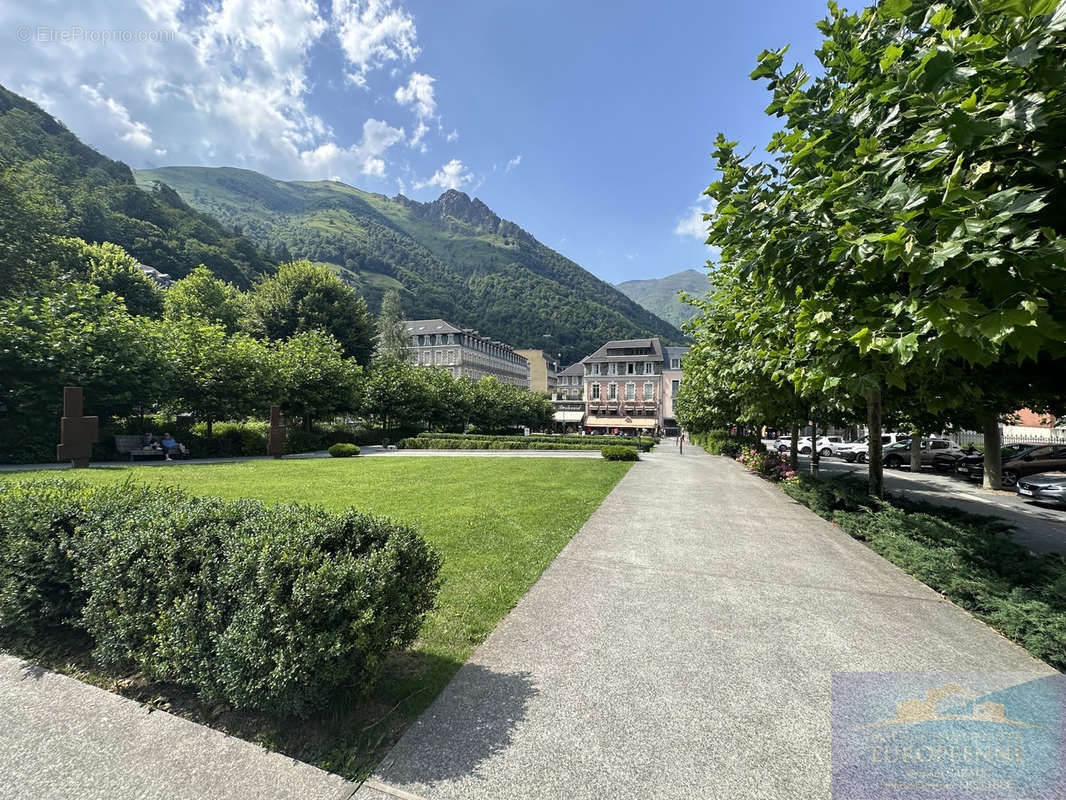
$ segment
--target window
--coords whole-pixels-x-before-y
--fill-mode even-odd
[[[653,362],[647,362],[645,365],[645,374],[655,374],[654,364]]]
[[[626,400],[631,402],[635,400],[636,391],[635,387],[635,383],[631,382],[626,382]]]
[[[670,362],[670,368],[674,370],[680,369],[680,358],[672,358]]]
[[[617,400],[617,383],[610,383],[608,387],[608,400],[613,401]]]
[[[593,400],[600,400],[600,383],[593,383],[591,389],[591,395]]]
[[[671,381],[671,394],[676,397],[679,387],[680,381],[675,379]]]
[[[632,362],[627,362],[626,367],[626,374],[631,375],[636,374],[636,368],[635,370],[636,365]]]
[[[609,375],[618,375],[617,369],[618,365],[616,362],[611,362],[609,365]]]
[[[643,399],[647,402],[654,401],[654,383],[650,381],[646,381],[644,385]]]

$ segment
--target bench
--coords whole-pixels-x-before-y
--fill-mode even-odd
[[[166,451],[162,449],[145,450],[143,447],[143,436],[133,435],[115,435],[115,449],[121,455],[128,455],[130,461],[140,458],[155,458],[164,459],[166,456]]]

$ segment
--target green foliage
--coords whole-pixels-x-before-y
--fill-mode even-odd
[[[347,443],[336,443],[327,449],[331,457],[339,457],[337,458],[358,456],[361,452],[358,445]]]
[[[637,448],[617,445],[609,445],[601,448],[601,456],[605,459],[611,461],[635,461],[639,460]]]
[[[314,419],[331,419],[337,415],[355,410],[359,403],[358,393],[361,370],[353,359],[346,358],[338,341],[331,335],[320,330],[314,329],[293,335],[286,341],[278,343],[271,358],[273,379],[278,387],[278,396],[284,415],[302,418],[305,428],[309,429]]]
[[[438,438],[426,437],[419,436],[402,439],[397,446],[401,449],[442,449],[483,450],[595,450],[600,449],[599,445],[586,443],[580,444],[533,440],[529,437],[509,437],[503,436],[479,438]]]
[[[122,302],[113,295],[100,296],[95,286],[71,282],[46,297],[28,296],[0,301],[0,451],[0,458],[18,463],[54,459],[64,386],[82,386],[85,390],[86,414],[128,414],[136,407],[160,402],[167,392],[167,377],[158,373],[168,364],[161,342],[154,334],[154,325],[147,319],[129,316]]]
[[[7,553],[43,555],[34,565],[17,558],[0,571],[0,625],[38,628],[59,618],[85,630],[96,643],[94,654],[104,664],[136,667],[153,678],[192,686],[206,699],[299,716],[324,705],[341,686],[367,690],[379,675],[388,652],[411,644],[439,589],[440,558],[411,528],[350,510],[339,513],[303,506],[191,497],[177,490],[133,485],[93,488],[55,481],[0,486],[0,518],[5,519],[0,545]]]
[[[416,203],[402,196],[391,199],[333,182],[281,182],[246,170],[191,167],[169,167],[137,173],[144,185],[160,180],[175,188],[186,201],[231,226],[238,225],[271,252],[286,251],[316,263],[327,264],[354,283],[372,309],[378,309],[388,289],[399,291],[408,319],[444,318],[457,325],[473,327],[515,346],[543,347],[545,331],[554,334],[553,348],[569,363],[585,356],[608,340],[660,336],[672,343],[682,338],[678,330],[519,228],[460,192],[448,191],[433,203]]]
[[[166,318],[173,320],[197,320],[220,324],[230,335],[239,330],[245,315],[246,297],[235,285],[217,279],[209,269],[200,265],[185,277],[177,281],[167,290],[164,300]]]
[[[742,453],[753,449],[759,452],[765,451],[765,446],[759,437],[754,435],[736,435],[724,430],[714,430],[704,433],[691,433],[691,442],[703,448],[711,455],[721,455],[736,459]]]
[[[60,238],[54,244],[57,269],[61,274],[85,281],[97,287],[101,294],[112,293],[122,300],[128,311],[134,315],[156,317],[161,316],[163,308],[163,290],[137,266],[137,260],[131,256],[120,246],[107,242],[100,244],[89,244],[78,238]]]
[[[396,289],[390,289],[385,294],[381,303],[381,309],[377,322],[377,338],[375,352],[375,359],[389,359],[397,361],[407,361],[407,357],[410,339],[406,332],[400,295]]]
[[[626,442],[626,446],[638,446],[641,451],[649,451],[655,445],[659,443],[659,439],[651,436],[637,437],[623,437],[603,435],[559,435],[531,434],[527,436],[518,436],[466,433],[446,433],[428,432],[419,434],[417,438],[448,439],[460,439],[470,441],[523,441],[561,444],[595,445],[610,444],[617,444],[621,441]]]
[[[786,456],[777,452],[769,452],[762,448],[749,447],[741,450],[736,457],[737,461],[749,470],[769,480],[776,482],[791,479],[797,474],[791,467]]]
[[[46,194],[23,191],[7,174],[6,170],[0,168],[0,299],[30,292],[40,283],[55,277],[53,227],[55,223]]]
[[[4,295],[3,275],[15,259],[6,256],[2,243],[8,219],[16,223],[19,256],[28,255],[25,272],[49,271],[47,249],[32,253],[33,242],[41,240],[41,230],[26,219],[25,210],[42,211],[48,232],[76,236],[88,242],[112,242],[124,248],[133,257],[179,279],[200,264],[206,264],[218,275],[245,287],[257,276],[268,272],[275,266],[250,241],[229,231],[215,220],[189,208],[170,187],[159,185],[147,192],[137,187],[128,165],[108,159],[80,142],[66,127],[29,101],[0,86],[0,163],[6,168],[0,192],[26,198],[8,212],[0,213],[0,260],[0,296]],[[8,204],[5,196],[0,208]]]
[[[259,336],[276,340],[282,340],[317,329],[332,334],[341,345],[344,355],[355,359],[361,364],[368,363],[373,349],[371,321],[364,300],[329,270],[302,260],[280,265],[275,275],[266,278],[257,284],[250,296],[249,313],[250,331]]]
[[[1058,554],[1036,554],[1010,540],[1006,524],[995,518],[974,516],[946,507],[891,498],[882,502],[868,495],[862,483],[851,479],[816,480],[807,475],[784,484],[786,492],[911,574],[1057,669],[1066,669],[1066,559]]]

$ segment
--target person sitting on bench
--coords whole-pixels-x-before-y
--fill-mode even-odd
[[[173,438],[170,433],[164,433],[161,443],[166,452],[166,460],[172,460],[171,455],[185,455],[187,451],[184,447]]]

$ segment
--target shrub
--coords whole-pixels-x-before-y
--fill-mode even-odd
[[[739,454],[736,459],[750,471],[775,482],[793,478],[796,474],[792,468],[787,457],[776,452],[769,452],[751,447]]]
[[[66,620],[87,631],[95,643],[94,656],[107,665],[138,668],[153,678],[193,686],[204,699],[226,701],[237,707],[300,715],[325,704],[338,687],[368,688],[378,675],[388,651],[411,643],[439,588],[440,559],[410,527],[351,511],[335,514],[313,507],[192,497],[176,489],[130,485],[92,488],[55,481],[0,486],[0,552],[41,554],[34,563],[5,559],[0,570],[1,625],[20,632]]]
[[[692,443],[703,447],[709,455],[721,455],[736,459],[742,453],[753,448],[761,452],[766,449],[759,436],[744,434],[733,434],[725,430],[713,430],[708,432],[692,434],[691,439]]]
[[[327,450],[332,457],[349,457],[358,456],[361,452],[358,445],[347,443],[336,443]]]
[[[639,460],[637,448],[617,445],[608,445],[601,448],[601,456],[605,459],[612,461],[635,461]]]
[[[288,454],[315,452],[327,449],[330,444],[325,433],[317,430],[307,431],[301,428],[291,426],[287,429],[284,452]]]

